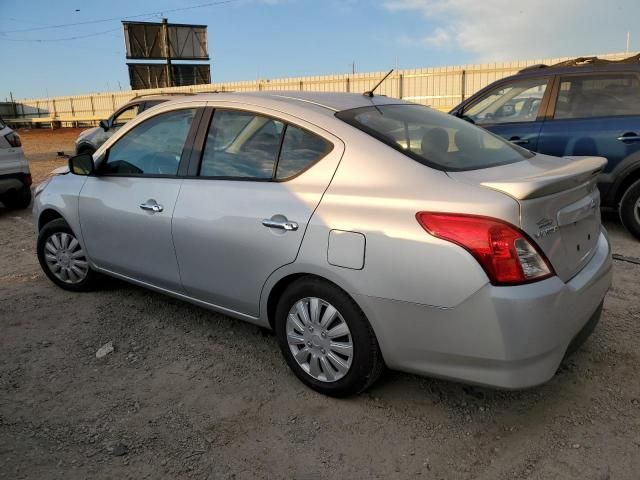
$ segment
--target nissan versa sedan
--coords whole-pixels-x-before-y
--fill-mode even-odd
[[[105,273],[274,330],[285,360],[297,377],[308,386],[327,395],[344,396],[360,392],[376,381],[385,366],[392,369],[513,390],[537,385],[551,379],[563,358],[586,339],[600,318],[603,299],[611,283],[611,248],[600,220],[597,178],[607,161],[598,157],[555,158],[529,152],[467,122],[429,108],[385,97],[334,93],[266,92],[251,94],[204,94],[165,103],[131,120],[91,156],[84,154],[70,159],[68,172],[54,176],[35,191],[34,214],[38,233],[37,252],[41,266],[52,282],[69,291],[92,289]]]

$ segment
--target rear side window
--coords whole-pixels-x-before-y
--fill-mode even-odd
[[[272,118],[243,111],[216,110],[209,131],[201,165],[200,176],[246,179],[272,179],[284,129],[284,124]]]
[[[300,128],[288,124],[285,134],[277,167],[276,179],[281,180],[289,178],[297,175],[308,168],[331,151],[332,145],[322,138],[312,133]]]
[[[146,110],[151,108],[155,106],[165,102],[167,100],[155,100],[151,101],[147,101],[144,103],[144,107],[143,110]]]
[[[559,119],[586,118],[593,117],[629,115],[640,115],[640,82],[636,75],[628,73],[610,73],[608,74],[572,76],[562,77],[555,111],[554,118]]]
[[[199,176],[213,178],[241,180],[287,180],[303,172],[331,151],[332,144],[319,136],[299,127],[287,124],[278,119],[247,111],[216,109],[211,122],[201,162]]]
[[[401,105],[382,105],[358,108],[337,113],[337,117],[410,157],[433,168],[448,171],[459,171],[486,168],[512,163],[533,157],[532,153],[468,122],[447,114],[419,105],[399,104]]]
[[[0,117],[0,130],[6,128],[6,125]]]

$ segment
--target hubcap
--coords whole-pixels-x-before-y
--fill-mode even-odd
[[[351,367],[353,356],[353,344],[351,335],[347,324],[339,312],[329,303],[319,298],[309,297],[300,300],[294,304],[289,312],[286,323],[287,340],[290,350],[299,366],[308,374],[315,379],[324,382],[334,382],[345,376]]]
[[[65,232],[56,232],[45,241],[44,254],[48,268],[54,276],[63,282],[70,284],[76,284],[81,282],[86,278],[89,269],[87,260],[83,250],[78,241],[73,235]]]

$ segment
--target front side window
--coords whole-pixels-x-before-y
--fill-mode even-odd
[[[127,108],[116,115],[113,119],[112,123],[112,127],[121,127],[136,116],[138,112],[140,106],[138,103]]]
[[[208,135],[200,169],[200,176],[245,179],[251,179],[270,180],[273,175],[284,129],[284,124],[276,119],[250,112],[218,109],[214,113]]]
[[[465,109],[463,114],[475,123],[480,125],[525,122],[534,122],[537,118],[545,91],[549,80],[543,77],[542,79],[530,79],[517,81],[499,86],[478,102]]]
[[[628,115],[640,115],[640,82],[636,75],[627,73],[608,73],[610,74],[566,76],[561,78],[558,97],[554,115],[554,119],[564,119]]]
[[[176,175],[184,146],[196,109],[182,109],[161,114],[153,117],[136,126],[116,142],[108,151],[106,159],[99,167],[99,172],[103,174],[130,175]]]
[[[431,167],[447,171],[457,171],[487,168],[516,162],[533,156],[532,153],[466,121],[421,105],[399,104],[397,105],[382,105],[345,110],[336,114],[337,117],[412,158]]]

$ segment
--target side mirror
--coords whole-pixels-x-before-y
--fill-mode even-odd
[[[83,153],[78,155],[74,156],[69,159],[69,169],[73,174],[78,175],[86,176],[91,175],[94,171],[94,167],[93,158],[91,154],[87,153]]]
[[[110,128],[110,122],[107,120],[101,120],[99,123],[99,125],[105,132],[109,130]]]

